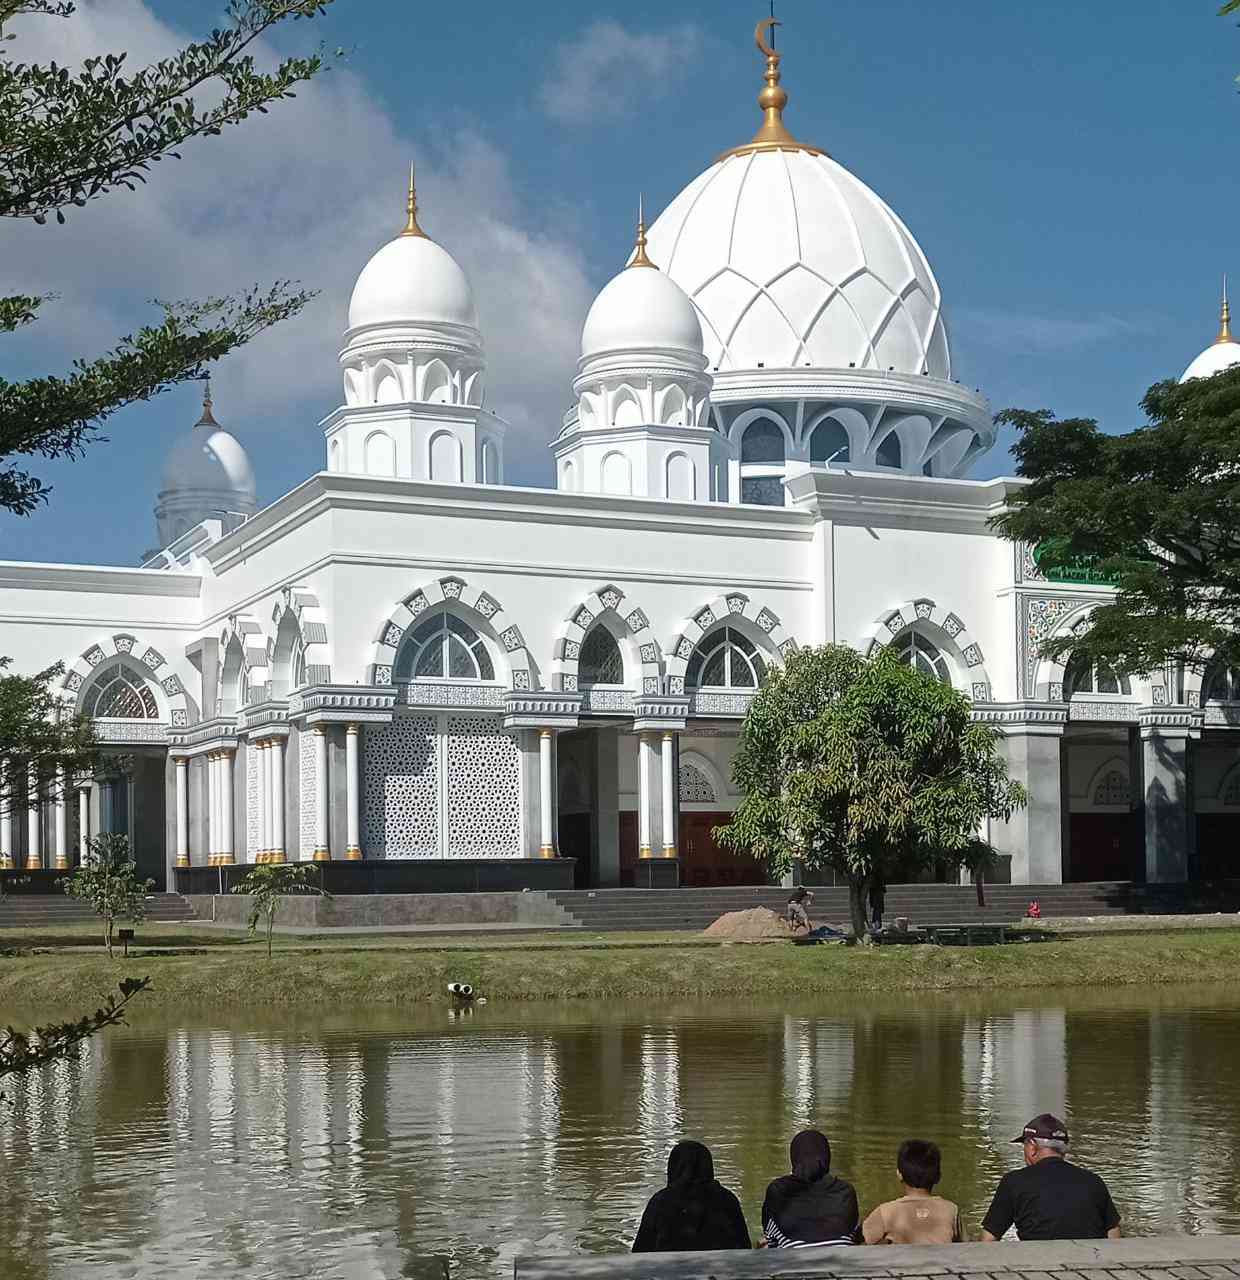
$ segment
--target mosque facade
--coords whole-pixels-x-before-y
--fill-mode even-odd
[[[743,717],[764,675],[800,646],[842,642],[869,654],[884,648],[969,695],[976,717],[999,727],[1012,776],[1029,787],[1030,808],[988,832],[1015,883],[1110,879],[1181,880],[1224,873],[1240,830],[1240,674],[1223,670],[1178,683],[1041,658],[1040,643],[1080,627],[1110,588],[1089,578],[1050,579],[1032,549],[999,540],[988,527],[1019,481],[969,479],[970,468],[996,441],[989,403],[955,379],[939,284],[910,230],[869,187],[785,127],[779,59],[759,30],[766,69],[759,134],[711,164],[639,236],[627,265],[599,294],[585,319],[573,404],[553,442],[554,489],[504,484],[505,421],[485,406],[486,348],[466,273],[421,226],[411,179],[406,227],[364,266],[352,295],[340,359],[344,402],[324,419],[325,468],[264,508],[242,443],[218,422],[208,393],[200,421],[173,448],[155,510],[158,546],[139,568],[0,563],[0,648],[22,672],[64,660],[63,697],[88,716],[124,769],[65,781],[62,797],[0,816],[0,867],[68,867],[96,831],[128,832],[142,868],[164,888],[186,887],[207,868],[289,860],[359,863],[357,884],[445,884],[465,867],[479,884],[736,884],[762,881],[761,868],[720,850],[711,832],[739,804],[729,769]],[[1201,377],[1240,361],[1225,315],[1221,335],[1184,375]]]

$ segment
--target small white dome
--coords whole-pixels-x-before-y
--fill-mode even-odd
[[[254,473],[246,451],[237,438],[214,421],[208,405],[201,419],[187,436],[180,437],[170,453],[163,472],[161,490],[162,495],[191,492],[202,495],[218,495],[222,503],[227,496],[235,496],[243,500],[237,510],[256,502],[256,486]]]
[[[681,288],[660,270],[645,265],[628,267],[611,280],[597,296],[586,318],[582,339],[582,359],[614,351],[643,351],[662,350],[688,352],[701,356],[703,349],[702,328],[693,304]]]
[[[1240,364],[1240,344],[1233,340],[1213,343],[1193,360],[1183,374],[1180,381],[1185,382],[1192,379],[1209,377]]]
[[[402,234],[382,247],[369,261],[358,277],[350,301],[348,315],[348,328],[377,324],[448,324],[477,329],[477,317],[472,291],[463,270],[446,250],[423,234]]]

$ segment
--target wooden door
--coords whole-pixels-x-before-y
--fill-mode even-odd
[[[708,812],[682,812],[680,816],[679,851],[681,862],[681,884],[686,887],[710,887],[767,884],[766,868],[759,862],[720,846],[713,834],[713,828],[730,822],[731,815],[728,811]]]

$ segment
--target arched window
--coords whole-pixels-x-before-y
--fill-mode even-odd
[[[825,465],[829,463],[846,463],[850,460],[849,453],[850,443],[848,433],[842,424],[833,419],[827,419],[818,425],[812,433],[810,441],[810,460],[812,464]]]
[[[1085,655],[1075,655],[1069,662],[1065,672],[1063,690],[1065,701],[1070,701],[1073,696],[1079,694],[1095,694],[1131,696],[1131,683],[1126,675],[1120,676],[1111,668],[1101,664],[1093,665]]]
[[[877,464],[885,467],[900,468],[902,464],[902,451],[899,437],[894,430],[886,435],[878,447],[875,456]]]
[[[1203,680],[1204,701],[1234,702],[1240,700],[1240,668],[1232,667],[1219,663],[1209,667]]]
[[[248,666],[243,666],[239,673],[237,688],[237,708],[242,708],[250,704],[251,698],[251,691],[249,670]]]
[[[952,684],[951,668],[945,656],[925,635],[915,630],[909,630],[895,641],[892,648],[899,660],[925,674],[941,681],[946,684]]]
[[[579,684],[584,685],[623,685],[625,681],[623,660],[617,641],[605,626],[595,625],[587,635],[582,645],[579,658]]]
[[[83,712],[87,717],[137,720],[158,720],[160,716],[157,700],[147,681],[139,674],[120,664],[102,673],[88,692],[83,704]]]
[[[687,667],[686,686],[691,689],[708,688],[757,689],[766,674],[766,664],[755,644],[735,628],[726,627],[705,638],[695,651]]]
[[[495,679],[493,663],[484,640],[470,625],[447,611],[438,614],[423,623],[405,638],[398,656],[395,673],[395,679],[457,679],[491,681]]]
[[[741,445],[741,464],[756,463],[784,464],[785,460],[785,437],[779,426],[769,418],[760,418],[755,420],[745,428]]]
[[[1111,769],[1097,783],[1094,790],[1093,803],[1099,806],[1128,806],[1130,802],[1130,789],[1127,774],[1117,769]]]
[[[300,633],[296,637],[290,659],[290,691],[304,687],[307,682],[307,672],[304,641]]]

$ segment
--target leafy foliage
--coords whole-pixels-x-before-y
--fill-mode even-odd
[[[66,711],[53,684],[64,672],[60,663],[30,677],[6,673],[11,660],[0,657],[0,743],[5,744],[6,771],[0,772],[0,813],[10,813],[29,798],[27,788],[32,766],[35,779],[35,794],[41,799],[60,799],[60,770],[64,770],[67,787],[72,785],[73,773],[91,771],[99,758],[95,735],[89,720]]]
[[[1207,378],[1155,384],[1141,402],[1149,423],[1121,436],[1106,435],[1092,419],[1057,419],[1047,411],[1005,410],[998,418],[1021,432],[1014,449],[1020,475],[1032,482],[1012,496],[1010,509],[992,523],[1003,537],[1041,546],[1040,563],[1044,569],[1085,557],[1117,585],[1115,598],[1094,611],[1082,633],[1051,638],[1042,653],[1062,659],[1071,650],[1122,672],[1138,674],[1178,665],[1201,670],[1215,654],[1233,665],[1240,661],[1240,368]]]
[[[251,48],[260,37],[278,24],[318,16],[333,0],[231,0],[228,25],[169,58],[131,71],[124,52],[88,58],[80,68],[32,65],[0,56],[0,217],[65,222],[65,212],[121,188],[145,182],[152,165],[180,156],[177,148],[194,138],[215,136],[275,102],[295,96],[294,89],[324,69],[323,53],[285,59],[270,73],[257,70]],[[67,376],[50,375],[18,383],[0,379],[0,509],[27,515],[47,499],[49,487],[14,458],[78,458],[113,413],[199,375],[204,367],[301,310],[313,294],[282,280],[269,287],[194,302],[158,302],[163,319],[121,339],[109,353],[76,361]],[[75,5],[51,0],[0,0],[0,38],[15,41],[14,21],[36,17],[71,18]],[[48,297],[16,295],[0,298],[0,333],[34,323]]]
[[[723,844],[764,861],[774,874],[787,875],[798,861],[811,870],[833,869],[849,882],[854,933],[864,931],[864,896],[867,886],[914,874],[940,861],[963,866],[976,856],[975,836],[984,817],[1007,817],[1026,802],[1023,787],[1010,781],[998,747],[998,731],[971,719],[971,703],[956,690],[905,665],[887,650],[871,661],[849,648],[831,645],[801,650],[769,675],[747,713],[733,767],[734,780],[745,797],[730,823],[715,832]]]
[[[0,1036],[0,1078],[21,1074],[41,1066],[67,1058],[86,1040],[104,1028],[123,1024],[128,1004],[137,994],[150,988],[150,978],[125,978],[118,985],[118,994],[110,994],[101,1007],[73,1022],[46,1024],[26,1033],[8,1025]]]
[[[253,896],[253,902],[247,925],[251,936],[255,936],[260,921],[265,922],[266,930],[267,958],[271,959],[273,927],[282,896],[305,894],[330,897],[321,885],[321,874],[316,864],[280,863],[258,864],[232,889],[233,893]]]
[[[105,945],[110,958],[113,954],[113,939],[116,922],[121,919],[138,923],[145,918],[145,897],[154,886],[154,880],[138,878],[136,865],[131,858],[128,838],[123,835],[104,833],[90,839],[86,861],[63,884],[65,892],[90,904],[103,922]]]

